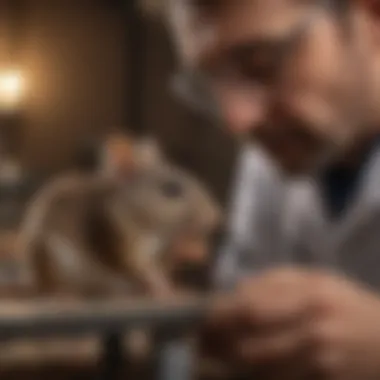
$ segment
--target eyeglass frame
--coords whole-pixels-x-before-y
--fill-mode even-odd
[[[180,71],[171,76],[169,86],[170,92],[188,107],[208,118],[221,122],[221,117],[218,105],[211,94],[209,87],[210,79],[208,75],[201,71],[197,70]],[[321,0],[318,5],[318,12],[316,8],[304,23],[298,26],[282,44],[281,49],[278,53],[278,59],[276,64],[279,74],[289,57],[297,48],[307,33],[313,25],[321,16],[320,9],[331,9],[333,0]]]

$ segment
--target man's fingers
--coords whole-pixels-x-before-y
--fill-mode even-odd
[[[302,361],[302,356],[296,360],[286,360],[274,363],[267,363],[257,367],[250,371],[250,378],[254,379],[269,380],[314,380],[321,379],[321,377],[311,377],[315,375],[313,375],[308,368]]]
[[[247,362],[253,365],[257,364],[258,365],[274,360],[278,361],[284,359],[292,357],[299,352],[302,352],[306,344],[306,335],[302,328],[297,326],[292,328],[275,332],[269,335],[265,334],[240,340],[236,347],[236,357],[243,362]]]
[[[235,358],[234,364],[241,368],[248,367],[253,375],[252,378],[271,380],[283,379],[294,380],[302,380],[309,379],[310,371],[307,336],[301,327],[292,327],[294,328],[275,332],[271,335],[264,335],[241,341],[240,345],[236,345]]]
[[[242,312],[242,323],[247,325],[252,328],[269,329],[293,324],[303,317],[307,311],[307,303],[308,299],[301,293],[296,292],[287,294],[274,294],[267,292],[250,299],[246,304]]]
[[[223,327],[235,322],[242,310],[241,305],[240,298],[236,296],[236,294],[232,293],[230,294],[220,295],[216,296],[214,300],[210,304],[210,308],[208,313],[206,317],[206,323],[208,327],[215,328]]]
[[[302,316],[308,307],[310,299],[309,295],[310,291],[310,276],[309,272],[289,270],[284,269],[268,272],[255,278],[243,281],[233,293],[217,297],[213,305],[211,305],[210,312],[207,319],[212,325],[221,327],[230,324],[238,324],[242,327],[260,327],[280,323],[291,323]]]
[[[212,302],[211,300],[208,314],[200,332],[200,343],[202,351],[206,354],[212,356],[224,356],[225,353],[230,351],[230,343],[232,338],[235,334],[235,328],[240,324],[235,322],[239,319],[240,312],[237,298],[232,295],[222,295],[220,296],[216,296]]]
[[[248,359],[242,361],[262,361],[266,357],[270,358],[277,355],[281,356],[297,348],[303,338],[297,330],[298,326],[303,326],[310,310],[310,287],[313,276],[308,272],[300,270],[275,270],[245,281],[233,292],[216,298],[210,308],[203,336],[208,338],[210,351],[219,351],[223,345],[222,351],[229,355]],[[237,342],[242,342],[242,338],[247,342],[236,348]],[[252,338],[248,343],[246,337]],[[235,348],[241,352],[234,352]]]
[[[243,318],[253,326],[256,325],[261,327],[264,325],[288,324],[301,317],[309,306],[310,276],[308,272],[283,269],[270,272],[254,280],[247,281],[241,284],[237,293],[241,303],[240,308],[244,314]]]

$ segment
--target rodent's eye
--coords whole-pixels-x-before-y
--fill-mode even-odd
[[[166,180],[161,183],[160,188],[162,193],[165,197],[172,198],[179,198],[183,196],[184,192],[183,186],[180,182],[173,180]]]

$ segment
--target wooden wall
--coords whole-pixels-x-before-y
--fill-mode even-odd
[[[20,27],[17,33],[18,47],[17,62],[25,74],[26,88],[25,106],[23,110],[23,140],[20,149],[24,163],[33,169],[50,170],[65,166],[70,160],[85,135],[109,125],[123,123],[126,86],[125,76],[127,63],[124,46],[124,18],[119,12],[99,1],[79,0],[74,1],[54,0],[24,0],[16,11]]]
[[[227,197],[229,181],[237,148],[230,137],[222,129],[187,109],[180,102],[168,89],[168,83],[171,75],[175,69],[175,61],[171,43],[164,27],[152,21],[147,23],[147,34],[148,44],[147,59],[150,64],[147,70],[147,78],[145,82],[145,90],[146,124],[153,129],[176,159],[183,165],[191,169],[207,182],[218,197],[224,201]]]
[[[25,74],[27,85],[26,100],[23,112],[23,140],[20,145],[21,156],[24,163],[33,170],[50,171],[65,167],[71,162],[83,139],[108,126],[124,124],[126,118],[128,61],[132,58],[127,55],[125,14],[116,6],[117,1],[93,0],[17,0],[22,5],[18,11],[17,58]],[[164,28],[153,21],[145,21],[147,48],[146,54],[147,62],[144,77],[144,125],[158,136],[169,154],[181,164],[191,169],[209,184],[221,200],[225,199],[234,155],[234,148],[230,138],[200,118],[187,112],[168,91],[168,79],[175,65],[170,42]],[[6,1],[2,0],[0,4],[0,62],[7,43],[6,21],[8,17]],[[16,0],[8,0],[9,5]]]

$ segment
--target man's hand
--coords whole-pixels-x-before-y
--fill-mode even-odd
[[[268,272],[242,283],[230,297],[225,297],[215,307],[209,320],[208,339],[212,339],[214,349],[212,353],[235,365],[240,369],[244,368],[266,379],[306,379],[359,380],[380,379],[380,299],[369,291],[356,285],[341,277],[317,271],[298,269],[282,269]]]

